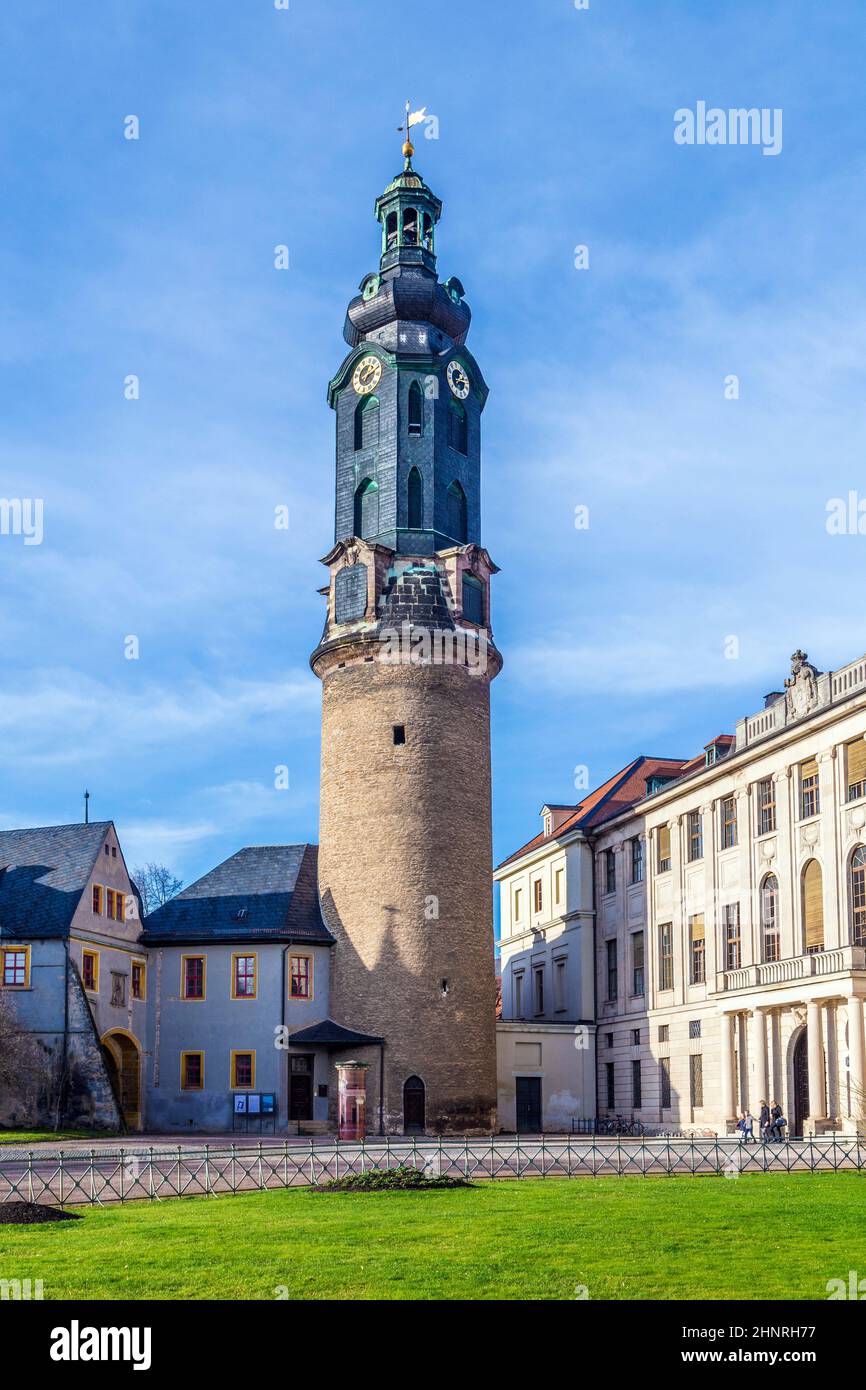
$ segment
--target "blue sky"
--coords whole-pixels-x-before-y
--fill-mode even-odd
[[[862,93],[866,32],[862,3],[665,3],[557,0],[412,6],[394,1],[294,0],[286,13],[267,0],[103,0],[98,7],[7,0],[0,23],[0,275],[0,440],[3,496],[45,499],[44,543],[1,535],[0,824],[11,826],[77,820],[87,785],[94,817],[115,819],[129,860],[160,859],[189,881],[242,845],[316,839],[320,690],[306,663],[322,629],[321,557],[333,542],[333,422],[324,391],[343,354],[344,307],[379,254],[372,202],[399,167],[398,123],[406,97],[438,117],[439,139],[419,139],[416,164],[445,204],[438,245],[440,276],[459,275],[474,313],[470,344],[491,387],[484,432],[484,541],[503,572],[495,579],[494,630],[507,664],[493,688],[495,853],[499,859],[535,832],[543,800],[574,801],[574,767],[586,764],[593,785],[639,753],[690,756],[778,686],[798,645],[824,670],[866,651],[863,572],[866,537],[827,534],[827,500],[866,488],[864,437],[866,160]],[[676,145],[673,112],[702,100],[713,106],[782,108],[783,150]],[[291,270],[273,269],[274,245],[289,245]],[[140,140],[122,138],[128,114],[140,117]],[[140,377],[140,400],[124,399],[124,377]],[[277,505],[290,507],[290,531],[273,528]],[[289,766],[289,790],[274,789],[275,765]],[[589,270],[574,268],[575,245],[589,246]],[[740,377],[740,399],[724,399],[727,375]],[[589,530],[574,529],[577,505],[590,507]],[[124,658],[126,636],[139,638],[139,660]],[[739,639],[739,659],[725,659],[727,637]]]

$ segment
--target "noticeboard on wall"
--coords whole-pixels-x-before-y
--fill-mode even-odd
[[[271,1131],[275,1133],[277,1106],[275,1093],[245,1092],[232,1094],[232,1102],[233,1130],[244,1132],[262,1132],[268,1125]]]

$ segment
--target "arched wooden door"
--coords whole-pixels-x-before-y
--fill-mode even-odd
[[[110,1078],[127,1127],[133,1131],[141,1128],[140,1074],[141,1070],[139,1045],[130,1034],[115,1030],[105,1035],[102,1040],[103,1053]]]
[[[793,1060],[794,1106],[794,1120],[792,1134],[802,1137],[806,1120],[809,1114],[808,1053],[808,1040],[807,1029],[803,1028],[795,1044]]]
[[[404,1133],[423,1133],[425,1128],[425,1089],[424,1082],[417,1076],[413,1075],[404,1082],[403,1095]]]

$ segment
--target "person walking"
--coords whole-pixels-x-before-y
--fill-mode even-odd
[[[754,1118],[748,1109],[742,1111],[740,1120],[738,1126],[741,1132],[741,1141],[746,1144],[755,1142],[754,1131]]]
[[[782,1109],[777,1100],[773,1102],[770,1113],[770,1130],[776,1142],[780,1143],[783,1142],[783,1129],[787,1122],[784,1117]]]
[[[769,1142],[771,1138],[770,1132],[770,1123],[771,1121],[770,1110],[766,1100],[762,1100],[760,1105],[759,1118],[759,1131],[761,1139],[765,1142]]]

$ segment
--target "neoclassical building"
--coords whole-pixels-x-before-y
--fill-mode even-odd
[[[649,1128],[695,1128],[729,1133],[741,1108],[779,1099],[793,1135],[853,1130],[865,1121],[863,1004],[866,985],[866,658],[822,674],[798,651],[783,689],[766,697],[763,708],[739,722],[734,734],[715,737],[698,758],[647,770],[642,794],[614,813],[587,821],[578,808],[545,807],[543,833],[498,869],[502,906],[503,1034],[511,1034],[511,1052],[500,1044],[500,1102],[532,1075],[545,1125],[560,1126],[562,1050],[535,1053],[535,1067],[515,1066],[514,1041],[556,1018],[567,985],[563,1017],[587,1013],[586,944],[579,955],[585,972],[577,978],[561,961],[576,921],[594,937],[593,1006],[596,1095],[574,1095],[578,1114],[637,1117]],[[514,931],[514,901],[532,900],[522,931]],[[633,764],[620,775],[624,788],[643,770]]]

